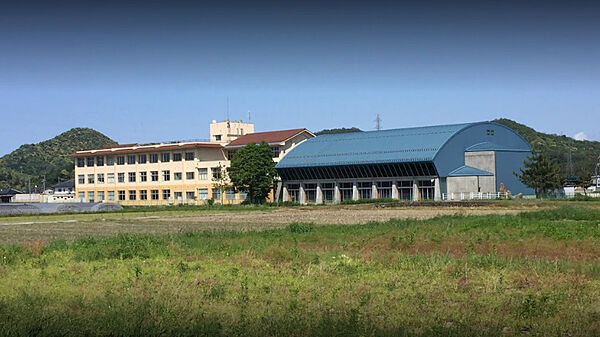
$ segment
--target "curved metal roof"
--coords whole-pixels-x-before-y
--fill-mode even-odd
[[[419,162],[432,161],[444,144],[457,133],[463,129],[476,123],[457,124],[407,128],[376,131],[321,135],[303,142],[283,157],[276,167],[280,168],[366,164],[409,162]]]

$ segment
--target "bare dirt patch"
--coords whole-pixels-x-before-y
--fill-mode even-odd
[[[105,236],[120,233],[133,233],[164,234],[206,230],[224,230],[233,231],[266,230],[284,227],[293,222],[311,222],[317,224],[356,224],[393,219],[429,219],[437,216],[458,214],[463,215],[513,214],[532,209],[517,205],[513,207],[496,207],[492,205],[484,207],[406,207],[377,208],[373,205],[354,205],[346,206],[303,207],[283,208],[266,212],[227,212],[208,214],[182,215],[175,216],[171,215],[132,218],[128,215],[121,218],[112,216],[107,219],[98,219],[98,215],[89,220],[79,218],[69,222],[44,222],[24,224],[5,224],[0,227],[0,242],[21,242],[25,240],[53,240],[60,239],[69,240],[86,236]]]

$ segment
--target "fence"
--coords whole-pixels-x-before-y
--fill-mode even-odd
[[[494,193],[490,192],[462,192],[460,193],[442,193],[442,200],[446,201],[447,200],[483,200],[504,199],[510,199],[510,193],[502,192],[498,192]]]

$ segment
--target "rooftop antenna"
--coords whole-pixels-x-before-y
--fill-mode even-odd
[[[248,120],[250,123],[251,119],[251,112],[252,111],[248,110]]]
[[[227,96],[227,105],[226,116],[226,120],[229,121],[229,96]]]
[[[567,171],[567,175],[569,178],[573,176],[574,174],[573,164],[572,159],[572,150],[570,146],[569,149],[568,156]]]
[[[375,123],[376,123],[375,125],[375,129],[379,131],[380,129],[381,131],[381,125],[382,119],[381,119],[379,114],[376,115]]]

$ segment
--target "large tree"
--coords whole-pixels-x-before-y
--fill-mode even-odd
[[[522,183],[530,187],[535,189],[536,196],[548,196],[548,193],[558,188],[562,187],[559,168],[554,162],[549,159],[548,155],[544,152],[533,152],[524,162],[525,169],[520,169],[520,173],[515,173]]]
[[[236,151],[231,161],[231,165],[229,175],[231,182],[236,189],[246,189],[248,192],[248,198],[251,203],[259,203],[264,202],[267,197],[276,175],[275,164],[272,158],[272,152],[267,143],[263,142],[260,144],[250,143]]]

